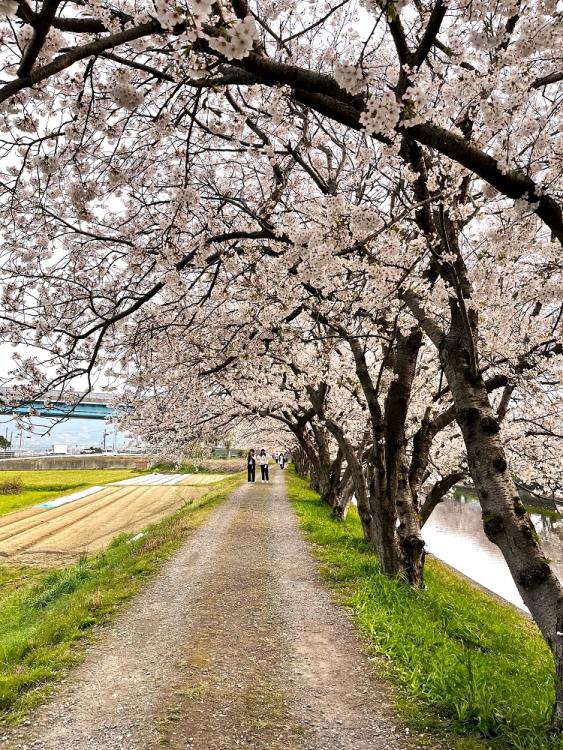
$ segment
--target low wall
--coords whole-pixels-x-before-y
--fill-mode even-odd
[[[0,459],[0,471],[52,470],[89,469],[116,469],[120,468],[143,469],[148,468],[151,459],[145,456],[109,455],[80,455],[76,456],[53,456],[22,458]]]

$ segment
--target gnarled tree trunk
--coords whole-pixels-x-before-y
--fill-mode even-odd
[[[447,335],[426,315],[415,295],[408,293],[404,295],[410,308],[438,349],[455,408],[457,421],[460,427],[466,448],[469,470],[480,500],[484,530],[487,536],[501,551],[521,596],[548,645],[553,657],[556,677],[553,725],[560,731],[563,727],[563,589],[542,552],[534,527],[521,501],[515,484],[509,471],[500,431],[500,426],[491,406],[486,385],[475,364],[477,322],[474,315],[469,324],[457,301],[451,300],[451,326]]]
[[[346,517],[354,495],[354,486],[351,474],[349,478],[341,487],[339,493],[333,508],[333,515],[340,520],[344,520]]]
[[[301,446],[299,446],[294,448],[291,452],[293,462],[296,471],[299,476],[304,477],[308,476],[310,469],[310,462],[306,452]]]

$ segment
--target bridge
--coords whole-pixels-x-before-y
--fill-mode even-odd
[[[9,395],[6,389],[0,389],[0,415],[9,415],[16,414],[26,416],[35,416],[55,418],[77,418],[102,420],[119,415],[120,410],[107,405],[110,400],[109,394],[92,392],[85,394],[72,394],[78,403],[69,403],[62,401],[60,392],[47,391],[41,398],[24,402],[10,403]]]

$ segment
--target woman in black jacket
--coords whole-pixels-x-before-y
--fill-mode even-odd
[[[255,471],[256,463],[255,456],[255,452],[252,448],[248,453],[247,459],[248,477],[248,482],[255,482]]]

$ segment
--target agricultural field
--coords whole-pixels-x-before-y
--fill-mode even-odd
[[[223,480],[225,475],[144,474],[140,476],[136,474],[104,486],[98,484],[74,493],[60,496],[55,499],[40,498],[44,501],[0,517],[0,563],[45,567],[69,565],[83,556],[101,551],[120,533],[134,533],[197,500],[214,484]],[[94,471],[96,481],[100,482],[100,475],[111,472]]]
[[[143,471],[128,469],[95,469],[93,470],[49,470],[27,471],[4,471],[0,473],[0,516],[50,499],[72,493],[93,485],[101,485],[141,475]]]
[[[201,474],[183,473],[158,472],[130,478],[114,483],[125,486],[141,486],[152,485],[167,486],[180,484],[182,485],[197,486],[213,484],[227,478],[231,474],[227,473],[205,473]]]

